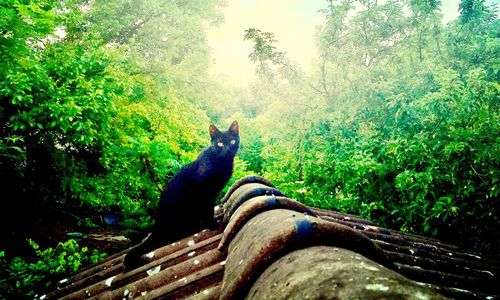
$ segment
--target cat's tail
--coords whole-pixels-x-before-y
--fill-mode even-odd
[[[143,259],[143,255],[155,249],[156,249],[156,245],[153,241],[152,235],[147,236],[141,243],[137,245],[128,252],[125,256],[123,263],[125,267],[125,272],[132,270],[141,266],[147,263],[147,260]]]

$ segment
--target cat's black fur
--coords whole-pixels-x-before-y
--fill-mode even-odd
[[[216,198],[232,175],[234,158],[239,146],[239,133],[238,124],[235,120],[227,131],[221,132],[212,124],[209,129],[211,140],[211,144],[202,151],[196,160],[181,168],[168,185],[161,195],[154,227],[150,236],[126,255],[124,263],[127,270],[137,267],[144,263],[141,259],[142,255],[170,243],[197,232],[205,228],[212,228],[216,225],[212,215]]]

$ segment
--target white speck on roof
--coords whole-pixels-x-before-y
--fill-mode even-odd
[[[110,287],[112,283],[112,282],[116,276],[113,276],[105,280],[105,282],[106,286]]]
[[[149,276],[155,275],[155,274],[159,273],[161,269],[161,265],[160,265],[158,266],[157,266],[146,271]]]
[[[385,285],[381,284],[369,284],[365,286],[365,289],[369,290],[380,291],[388,291],[389,289],[389,287]]]

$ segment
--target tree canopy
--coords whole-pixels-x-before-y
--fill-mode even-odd
[[[235,119],[240,123],[241,147],[233,180],[247,173],[263,174],[289,196],[310,205],[357,214],[394,229],[436,237],[472,249],[497,252],[500,235],[500,205],[499,24],[496,7],[481,0],[460,0],[458,19],[443,25],[439,1],[401,0],[348,0],[324,1],[324,23],[315,30],[317,54],[307,71],[288,57],[286,49],[278,49],[279,36],[253,27],[241,33],[241,41],[254,47],[248,57],[255,65],[257,76],[245,89],[232,86],[208,72],[212,60],[205,30],[224,21],[222,0],[168,1],[5,0],[0,6],[0,177],[3,210],[11,218],[2,218],[1,250],[25,242],[39,222],[43,222],[54,209],[77,215],[80,227],[101,225],[98,215],[117,205],[124,216],[119,226],[128,231],[145,231],[151,226],[159,195],[170,177],[209,143],[208,126],[211,122],[225,126]],[[70,243],[63,246],[78,249]],[[20,296],[19,291],[8,294]]]

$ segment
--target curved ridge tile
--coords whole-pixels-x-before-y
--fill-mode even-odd
[[[336,246],[350,250],[351,250],[377,262],[391,269],[396,269],[392,261],[387,256],[383,249],[366,235],[364,233],[345,225],[338,223],[320,220],[322,221],[317,223],[316,234],[320,236],[322,241],[325,241],[327,245]]]
[[[147,276],[125,285],[110,289],[102,293],[96,295],[91,299],[122,299],[126,296],[132,298],[154,292],[155,290],[165,286],[174,283],[181,286],[185,284],[183,279],[202,270],[218,264],[224,259],[217,250],[212,249],[171,266],[164,268],[160,265],[147,271]],[[162,293],[168,293],[168,290],[163,290]],[[111,281],[108,285],[111,286]]]
[[[246,284],[254,280],[257,272],[266,264],[273,252],[279,251],[285,240],[290,240],[295,234],[294,218],[297,213],[287,210],[281,209],[277,209],[260,213],[242,227],[229,245],[222,285],[221,288],[221,299],[235,299],[242,298],[247,289]],[[291,219],[287,222],[283,220]],[[281,226],[276,226],[276,224],[281,224]]]
[[[343,225],[326,221],[290,210],[284,209],[276,209],[260,213],[247,222],[236,235],[229,245],[223,282],[221,289],[221,299],[236,299],[244,296],[257,277],[261,273],[275,260],[287,253],[296,249],[313,245],[331,245],[354,250],[367,257],[386,264],[385,256],[381,249],[363,234]]]
[[[235,190],[241,186],[248,183],[260,183],[267,186],[274,188],[276,187],[270,182],[266,179],[260,176],[256,175],[248,175],[236,181],[229,189],[225,195],[221,200],[221,204],[224,204]]]
[[[234,213],[240,205],[249,199],[254,197],[268,195],[281,196],[285,196],[282,192],[275,188],[266,185],[261,183],[246,183],[235,189],[233,193],[229,196],[224,206],[224,216],[221,224],[228,224],[229,220]]]
[[[262,273],[251,288],[246,298],[251,299],[426,299],[443,300],[447,298],[439,294],[430,287],[421,285],[392,270],[385,268],[353,251],[335,247],[320,245],[296,250],[286,254],[275,261]]]
[[[225,252],[229,244],[242,226],[250,219],[261,212],[273,209],[284,208],[301,213],[304,213],[311,216],[316,216],[316,214],[303,204],[285,197],[271,195],[273,196],[257,196],[241,204],[231,217],[228,224],[225,229],[220,243],[218,247],[219,251]]]

